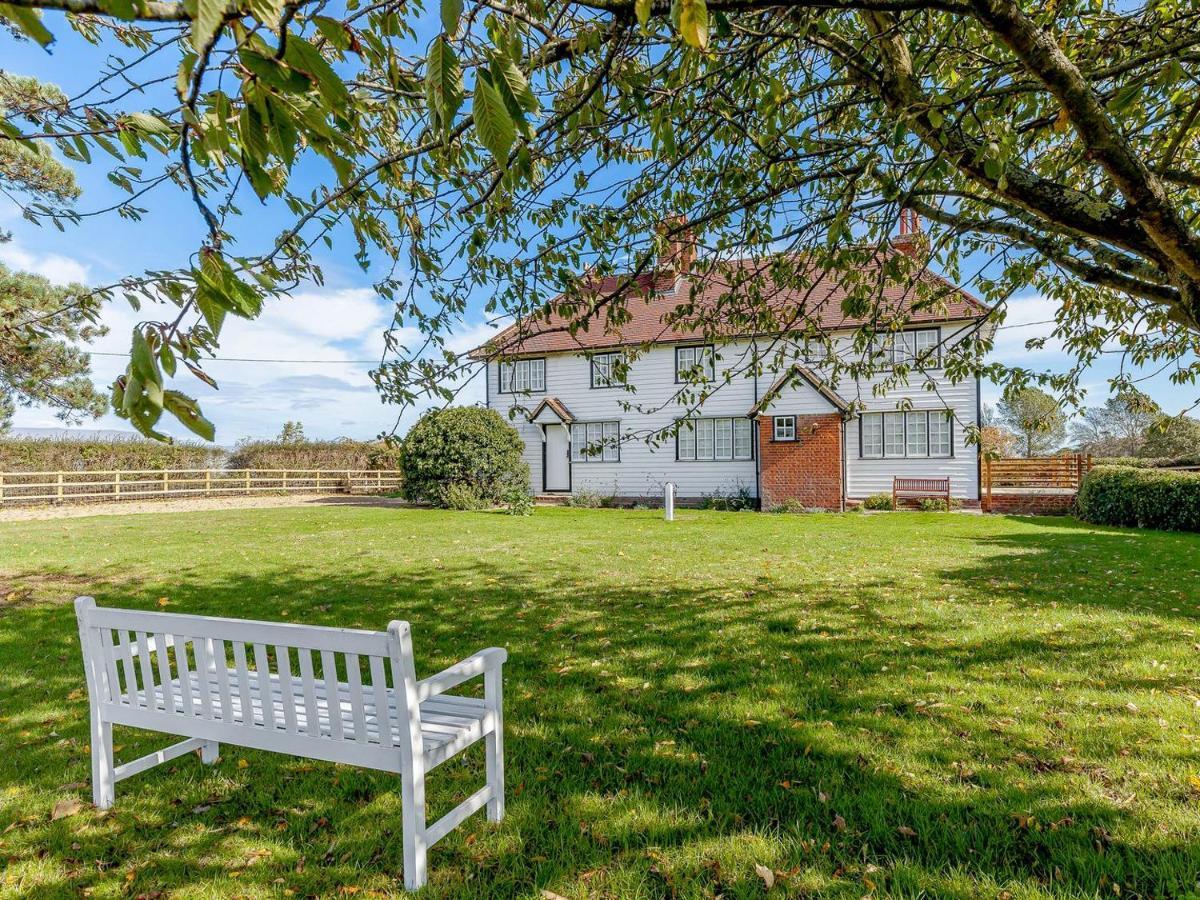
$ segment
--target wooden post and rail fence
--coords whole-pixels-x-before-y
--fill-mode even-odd
[[[983,491],[982,506],[985,511],[990,510],[993,491],[1025,493],[1072,493],[1078,491],[1082,479],[1093,466],[1092,454],[1075,453],[1044,457],[989,459],[985,457],[982,461],[982,473]]]
[[[403,482],[397,471],[354,469],[164,469],[145,470],[0,472],[0,507],[33,504],[248,495],[260,493],[293,494],[320,493],[382,493],[398,490]]]

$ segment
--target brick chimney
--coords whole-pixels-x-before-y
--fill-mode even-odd
[[[659,236],[663,244],[658,261],[658,272],[668,272],[677,276],[689,274],[696,259],[696,242],[694,232],[688,225],[687,217],[683,215],[668,217],[658,227]]]
[[[906,207],[900,210],[899,233],[891,242],[894,249],[923,263],[928,255],[929,246],[928,239],[921,227],[920,218],[917,212]]]

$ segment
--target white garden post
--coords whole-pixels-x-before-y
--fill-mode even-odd
[[[667,482],[664,489],[664,516],[666,521],[674,521],[675,494],[675,486],[673,482]]]

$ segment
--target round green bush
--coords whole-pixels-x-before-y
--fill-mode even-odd
[[[426,502],[439,507],[455,506],[461,508],[469,496],[481,506],[495,506],[507,501],[516,488],[528,493],[531,472],[522,457],[524,445],[516,430],[495,411],[474,407],[451,407],[426,412],[403,439],[400,457],[404,497],[412,502]]]

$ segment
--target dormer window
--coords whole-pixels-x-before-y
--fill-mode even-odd
[[[525,359],[500,363],[499,376],[499,392],[504,393],[539,393],[545,391],[545,359]]]

